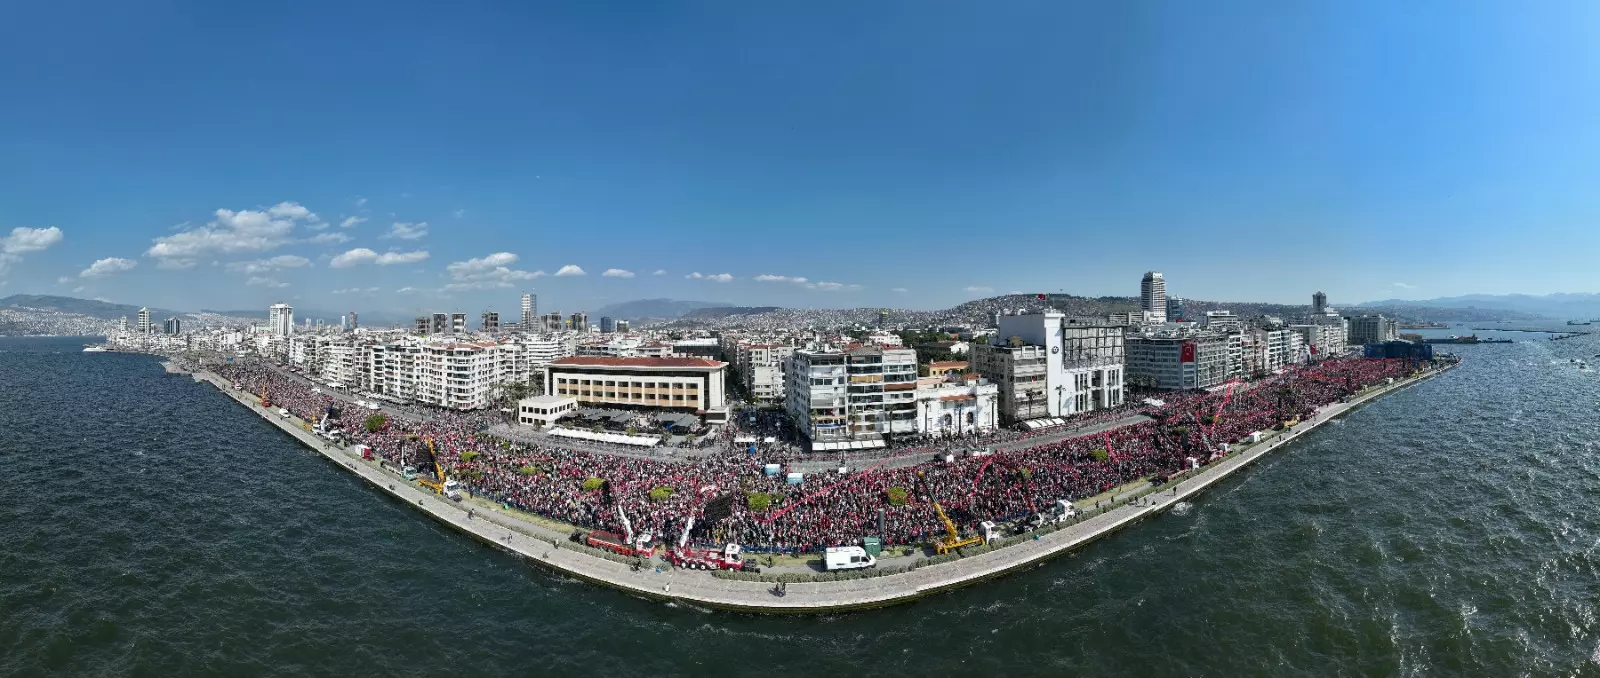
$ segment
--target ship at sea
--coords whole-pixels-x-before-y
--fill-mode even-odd
[[[105,346],[101,345],[89,345],[84,347],[83,352],[107,352],[108,350]]]
[[[1591,320],[1582,321],[1576,320],[1569,320],[1566,324],[1570,326],[1584,326],[1591,325],[1593,321]]]
[[[1461,336],[1452,335],[1448,337],[1440,338],[1437,337],[1424,339],[1427,344],[1508,344],[1514,341],[1510,339],[1480,338],[1474,334],[1473,335]]]

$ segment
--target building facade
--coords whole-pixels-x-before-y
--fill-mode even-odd
[[[1233,344],[1225,334],[1200,331],[1176,331],[1164,330],[1131,334],[1126,337],[1126,372],[1129,385],[1162,390],[1184,390],[1209,388],[1225,382],[1233,376],[1231,349]]]
[[[999,331],[990,344],[974,344],[970,356],[971,368],[998,386],[1001,417],[1009,423],[1045,418],[1071,416],[1122,405],[1124,395],[1123,363],[1124,349],[1123,329],[1104,320],[1085,318],[1068,318],[1056,312],[1001,316]]]
[[[1346,318],[1348,325],[1348,343],[1352,345],[1378,344],[1398,340],[1398,321],[1379,315],[1363,315]]]
[[[702,358],[669,357],[665,358],[629,358],[576,356],[552,361],[544,371],[545,394],[574,397],[581,405],[620,406],[640,408],[691,411],[704,417],[709,422],[726,422],[728,412],[725,393],[726,363]]]
[[[1147,318],[1153,318],[1155,322],[1166,322],[1168,317],[1166,299],[1166,289],[1163,273],[1156,271],[1148,271],[1141,280],[1141,310],[1145,313]]]
[[[787,361],[785,389],[785,408],[797,429],[814,443],[853,440],[881,443],[886,435],[916,432],[917,406],[915,396],[917,385],[917,363],[915,350],[864,346],[847,349],[815,348],[794,350]]]
[[[280,303],[269,306],[268,332],[274,337],[287,337],[292,335],[294,331],[294,324],[293,309],[290,305]],[[148,311],[141,308],[141,322],[148,322]]]

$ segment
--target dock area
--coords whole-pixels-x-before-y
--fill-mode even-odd
[[[864,609],[903,603],[1029,568],[1159,513],[1199,493],[1268,454],[1368,402],[1446,372],[1454,366],[1447,366],[1376,388],[1347,402],[1323,406],[1315,418],[1306,420],[1236,454],[1213,463],[1192,476],[1058,530],[1006,547],[956,560],[885,576],[786,584],[784,596],[775,595],[771,583],[719,578],[706,571],[646,568],[635,571],[629,564],[599,558],[567,547],[566,535],[558,530],[493,511],[480,510],[469,518],[468,509],[478,507],[469,501],[458,504],[403,479],[391,470],[361,459],[358,448],[342,448],[311,433],[306,422],[262,408],[254,395],[232,389],[228,382],[209,372],[195,373],[196,381],[205,381],[372,486],[416,508],[432,518],[541,567],[569,576],[646,598],[705,608],[746,612],[814,614]]]

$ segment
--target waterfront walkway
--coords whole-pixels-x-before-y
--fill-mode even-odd
[[[785,596],[775,596],[769,583],[718,578],[707,572],[650,567],[635,571],[629,564],[603,559],[566,547],[565,532],[491,511],[468,517],[472,499],[459,505],[403,479],[373,462],[361,461],[357,448],[341,448],[308,432],[299,419],[280,417],[275,410],[262,409],[254,395],[232,389],[228,382],[209,372],[197,373],[196,380],[205,380],[338,465],[343,466],[374,487],[416,507],[434,519],[553,571],[644,597],[718,609],[776,613],[818,613],[892,605],[949,590],[1025,568],[1074,549],[1166,509],[1198,493],[1319,426],[1371,400],[1449,370],[1448,366],[1371,390],[1351,400],[1322,407],[1317,416],[1205,468],[1189,478],[1056,531],[1011,546],[946,563],[925,566],[909,572],[870,578],[787,584]]]

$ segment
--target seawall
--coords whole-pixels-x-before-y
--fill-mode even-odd
[[[760,613],[827,613],[893,605],[961,587],[1035,566],[1158,513],[1199,493],[1312,430],[1368,402],[1448,371],[1452,366],[1430,371],[1369,392],[1349,402],[1324,406],[1316,417],[1214,464],[1135,503],[1122,505],[1035,539],[955,561],[925,566],[905,573],[860,579],[787,584],[784,597],[772,595],[771,584],[718,578],[704,571],[666,569],[633,571],[631,566],[566,548],[559,532],[487,511],[469,519],[466,508],[360,458],[357,448],[341,448],[303,429],[304,422],[261,407],[254,395],[235,390],[224,380],[208,371],[195,374],[196,381],[205,381],[372,486],[420,510],[433,519],[554,572],[639,596],[707,608]]]

